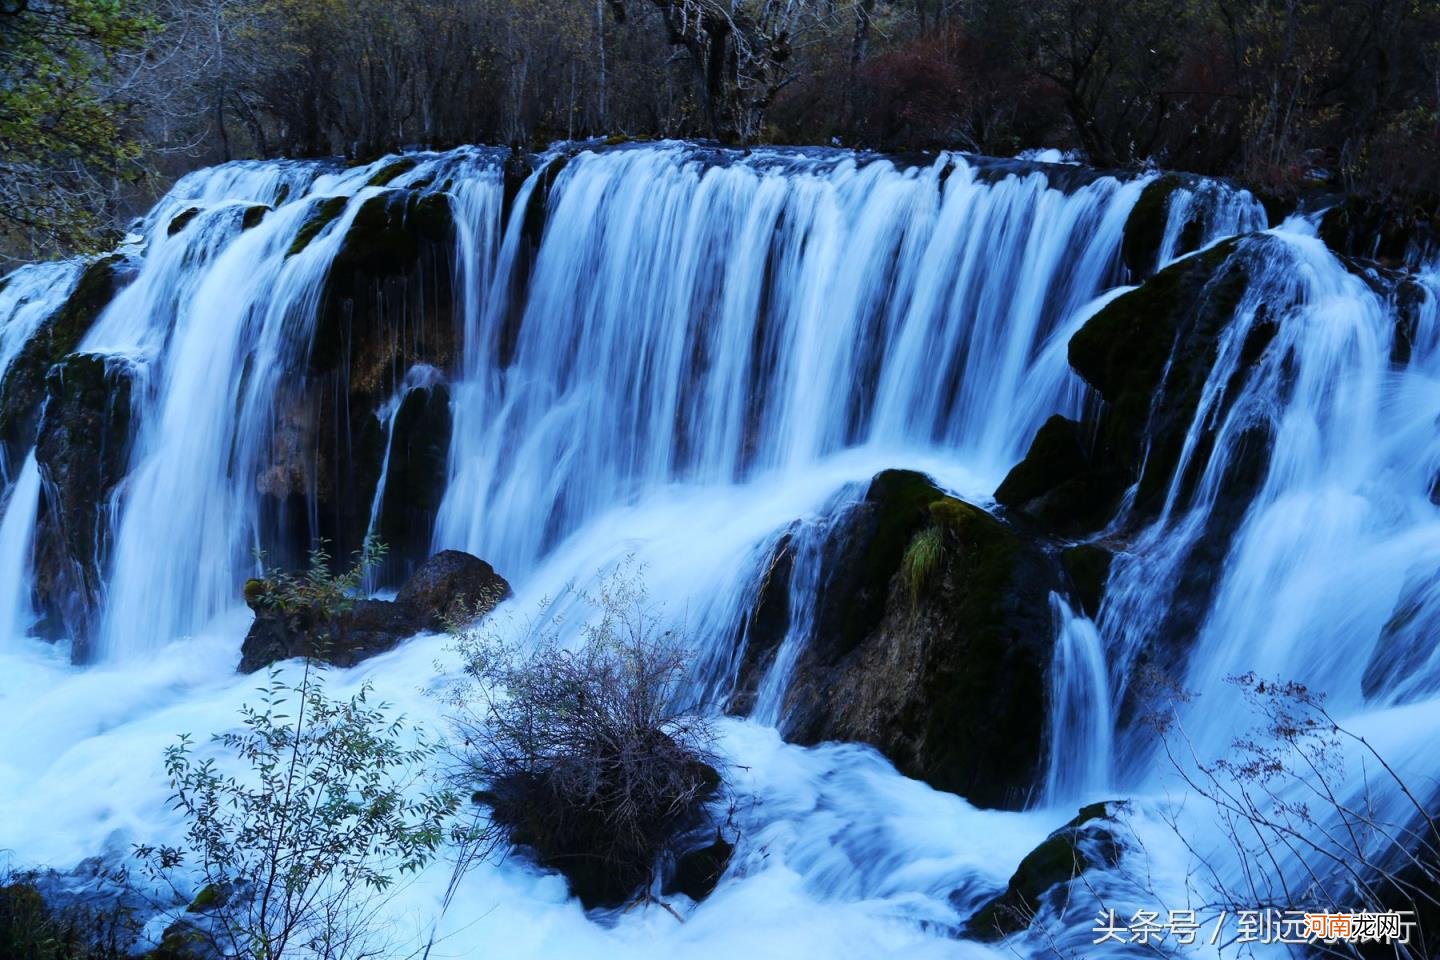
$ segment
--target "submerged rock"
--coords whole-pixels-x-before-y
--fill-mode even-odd
[[[509,584],[485,561],[458,551],[443,551],[421,566],[392,601],[361,599],[334,613],[314,606],[286,608],[270,603],[270,584],[254,579],[245,584],[245,599],[256,616],[243,643],[239,672],[250,673],[276,662],[295,657],[310,657],[344,668],[394,648],[406,638],[425,630],[443,629],[452,619],[483,617],[511,593]]]
[[[1038,544],[983,510],[944,494],[924,475],[890,470],[875,477],[865,499],[835,529],[828,544],[813,637],[797,660],[784,704],[786,738],[806,745],[832,739],[873,744],[905,774],[989,807],[1021,807],[1037,779],[1043,756],[1049,665],[1054,634],[1047,595],[1062,585],[1055,565]]]
[[[1108,801],[1082,807],[1076,817],[1054,832],[1022,860],[1004,891],[983,905],[966,923],[963,934],[972,939],[994,942],[1026,928],[1043,908],[1056,906],[1064,897],[1064,887],[1073,879],[1090,870],[1111,868],[1119,863],[1122,851],[1118,814],[1128,806],[1124,801]]]

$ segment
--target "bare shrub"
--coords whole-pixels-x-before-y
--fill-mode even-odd
[[[541,863],[563,871],[586,906],[620,903],[651,886],[658,863],[672,850],[677,835],[702,822],[704,805],[718,790],[721,780],[712,763],[712,732],[704,718],[682,705],[681,688],[688,664],[682,637],[661,625],[636,571],[628,566],[610,577],[595,594],[582,597],[597,614],[571,647],[563,643],[560,619],[541,617],[518,631],[519,641],[507,640],[493,621],[457,634],[456,647],[464,661],[465,680],[452,690],[459,776],[485,808],[480,836],[491,843],[530,846]]]
[[[1228,678],[1242,693],[1257,722],[1233,741],[1229,752],[1215,762],[1201,759],[1171,706],[1154,711],[1147,719],[1159,734],[1165,755],[1189,788],[1214,806],[1227,853],[1223,858],[1199,848],[1176,819],[1171,824],[1198,866],[1204,890],[1206,911],[1234,916],[1243,911],[1408,912],[1414,922],[1408,944],[1313,942],[1308,946],[1319,955],[1349,957],[1392,955],[1403,958],[1434,956],[1434,935],[1425,932],[1440,922],[1440,833],[1434,784],[1417,793],[1365,737],[1345,727],[1326,709],[1324,696],[1299,683],[1265,680],[1251,673]],[[1175,691],[1180,700],[1192,696]]]

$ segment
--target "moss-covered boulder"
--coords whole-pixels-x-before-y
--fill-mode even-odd
[[[1183,174],[1171,173],[1160,176],[1146,185],[1127,219],[1123,232],[1121,250],[1122,258],[1133,279],[1140,280],[1153,274],[1157,265],[1157,256],[1168,224],[1171,203],[1177,191],[1188,186],[1194,178]],[[1182,228],[1182,234],[1177,253],[1198,248],[1203,225],[1197,217],[1192,217]]]
[[[168,236],[173,236],[185,229],[201,212],[199,207],[189,207],[172,218],[167,227],[166,232]]]
[[[1114,299],[1075,334],[1069,345],[1070,364],[1103,398],[1104,408],[1082,425],[1053,419],[1040,431],[1027,454],[995,492],[998,501],[1041,522],[1048,529],[1071,537],[1098,530],[1110,520],[1122,493],[1135,484],[1131,517],[1141,523],[1156,515],[1165,498],[1204,387],[1216,359],[1218,344],[1249,282],[1249,258],[1237,255],[1240,241],[1231,240],[1171,265],[1132,291]],[[1268,343],[1264,322],[1255,325],[1262,341],[1246,351],[1252,365]]]
[[[1068,882],[1089,870],[1112,868],[1119,863],[1123,849],[1118,814],[1128,806],[1123,800],[1092,804],[1080,809],[1078,815],[1053,833],[1023,859],[1003,892],[984,904],[967,921],[962,935],[972,939],[993,942],[1027,928],[1041,910],[1062,908]]]
[[[36,457],[44,491],[37,521],[35,590],[47,633],[73,637],[72,657],[79,663],[88,659],[90,637],[101,599],[102,579],[109,558],[112,495],[128,470],[132,433],[133,366],[126,359],[90,354],[71,354],[52,367],[46,379],[47,400],[37,436]]]
[[[985,806],[1019,807],[1035,784],[1043,758],[1049,665],[1054,632],[1047,595],[1062,586],[1056,566],[1040,546],[982,509],[947,496],[920,473],[888,470],[874,478],[866,497],[834,529],[827,545],[812,637],[797,660],[784,703],[786,737],[800,743],[843,740],[871,743],[892,760],[900,771]]]
[[[348,198],[343,196],[336,196],[326,198],[315,203],[297,231],[287,251],[287,256],[294,256],[306,249],[321,232],[338,218],[348,204]]]
[[[0,440],[4,443],[9,462],[17,464],[35,438],[35,431],[46,390],[46,379],[51,367],[75,349],[103,310],[134,275],[123,256],[116,254],[95,260],[84,270],[68,300],[50,317],[43,322],[22,348],[0,382]]]

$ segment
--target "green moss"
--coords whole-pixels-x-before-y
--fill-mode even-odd
[[[384,165],[367,180],[365,186],[369,187],[384,186],[403,174],[408,172],[416,167],[417,161],[411,157],[402,157]]]
[[[324,228],[338,218],[347,205],[348,198],[342,196],[328,197],[315,205],[301,226],[287,251],[287,257],[296,255],[305,249]]]
[[[248,230],[258,225],[271,210],[269,206],[262,204],[256,204],[247,207],[242,216],[242,230]]]
[[[190,913],[203,913],[223,904],[226,899],[221,888],[214,884],[207,884],[198,893],[185,910]]]
[[[173,236],[185,228],[200,212],[199,207],[191,207],[176,215],[170,222],[167,228],[167,236]]]
[[[987,903],[967,921],[965,934],[982,941],[993,942],[1028,927],[1050,892],[1090,869],[1097,867],[1111,867],[1118,863],[1120,852],[1112,831],[1106,824],[1112,821],[1124,802],[1100,802],[1081,808],[1078,815],[1053,833],[1022,860],[1003,892]],[[1099,841],[1087,852],[1083,838]]]

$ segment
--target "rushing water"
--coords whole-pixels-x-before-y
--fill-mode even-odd
[[[1257,493],[1241,518],[1181,683],[1203,693],[1181,718],[1200,752],[1214,755],[1238,732],[1223,678],[1248,668],[1300,679],[1330,694],[1332,706],[1385,740],[1406,769],[1434,772],[1419,746],[1440,727],[1440,658],[1426,645],[1440,619],[1440,519],[1431,490],[1440,459],[1440,323],[1429,278],[1401,361],[1395,352],[1397,305],[1330,255],[1301,220],[1241,242],[1253,279],[1224,335],[1182,461],[1200,481],[1171,489],[1164,511],[1119,556],[1095,623],[1056,596],[1050,759],[1042,806],[1023,813],[988,812],[900,777],[871,750],[837,744],[802,750],[779,740],[788,672],[810,635],[825,534],[881,468],[912,467],[982,504],[1051,414],[1080,415],[1088,393],[1065,359],[1070,335],[1123,289],[1122,228],[1146,183],[1067,167],[975,161],[945,154],[914,168],[838,151],[731,151],[663,144],[555,157],[514,190],[496,150],[427,154],[395,183],[444,192],[457,221],[453,274],[462,347],[451,368],[402,371],[378,416],[386,431],[381,479],[364,513],[375,530],[383,506],[395,415],[407,391],[448,383],[453,412],[449,476],[432,543],[482,555],[516,584],[521,616],[546,597],[573,604],[572,589],[631,555],[646,565],[649,590],[698,643],[694,700],[719,705],[736,670],[737,629],[782,536],[791,552],[791,625],[748,718],[720,724],[737,794],[738,859],[715,895],[680,924],[661,910],[587,921],[556,879],[514,862],[483,867],[470,877],[441,927],[449,956],[497,948],[507,956],[962,955],[989,951],[947,936],[1080,801],[1167,791],[1149,739],[1121,722],[1135,655],[1163,629],[1179,570],[1208,529],[1228,466],[1258,428],[1275,439]],[[64,865],[173,833],[158,758],[176,732],[226,729],[251,686],[231,673],[246,620],[236,589],[275,538],[258,497],[284,395],[308,353],[321,287],[380,163],[346,172],[306,163],[235,163],[185,177],[142,223],[137,275],[84,338],[82,350],[126,357],[135,370],[137,426],[129,473],[118,494],[97,665],[75,668],[23,633],[29,623],[30,546],[43,487],[32,457],[17,473],[0,520],[0,825],[0,843],[23,861]],[[1263,228],[1264,214],[1249,194],[1207,181],[1174,194],[1157,261],[1173,261],[1192,221],[1204,242]],[[431,690],[444,641],[423,637],[336,678],[346,688],[370,679],[416,718],[441,723]],[[7,364],[76,280],[77,266],[21,270],[0,293],[0,363]],[[397,938],[425,935],[446,881],[439,869],[425,873],[395,899]],[[1252,326],[1279,318],[1279,332],[1238,394],[1229,388]],[[1138,814],[1162,885],[1185,873],[1162,825]],[[344,198],[341,212],[296,254],[290,249],[305,220],[329,197]],[[1088,917],[1056,925],[1049,935],[1075,945]],[[1361,685],[1383,634],[1380,681]],[[171,219],[192,207],[199,212],[172,236]],[[252,205],[274,208],[247,230]],[[543,227],[525,217],[543,199]]]

